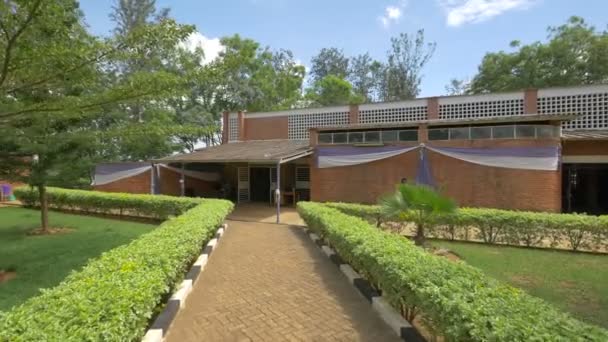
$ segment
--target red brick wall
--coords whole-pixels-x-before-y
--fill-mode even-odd
[[[124,178],[114,182],[102,185],[94,186],[94,190],[106,192],[118,192],[138,194],[150,194],[151,186],[151,175],[150,171],[148,171],[132,177]]]
[[[245,140],[258,140],[281,139],[288,139],[288,116],[276,116],[278,117],[254,118],[248,118],[244,120],[245,124]]]
[[[179,180],[181,179],[181,174],[172,170],[161,167],[160,170],[160,193],[166,195],[181,196],[181,188]],[[217,197],[217,183],[205,181],[187,176],[185,178],[186,189],[190,188],[194,190],[194,195],[200,197]]]
[[[432,152],[428,152],[429,163],[434,180],[442,192],[453,198],[462,206],[488,207],[559,212],[561,208],[561,171],[534,171],[487,167],[474,164],[443,156]],[[405,154],[370,163],[347,167],[320,169],[313,167],[311,170],[312,196],[313,201],[337,201],[367,203],[376,203],[379,197],[393,190],[396,184],[404,177],[414,181],[417,172],[419,153],[410,152]],[[482,141],[439,143],[434,145],[483,147],[492,146],[522,146],[555,144],[557,141],[546,141],[507,140],[503,141]]]
[[[562,143],[562,155],[608,155],[608,141],[583,141],[573,141],[569,140]]]

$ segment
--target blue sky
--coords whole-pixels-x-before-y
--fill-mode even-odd
[[[323,47],[341,47],[348,56],[368,52],[375,58],[383,60],[390,43],[389,38],[402,32],[411,33],[424,28],[427,40],[437,42],[437,49],[432,59],[424,70],[420,96],[443,95],[445,86],[451,78],[468,78],[474,75],[485,52],[508,50],[508,42],[517,39],[525,43],[546,39],[546,27],[561,25],[572,15],[581,16],[599,29],[606,30],[608,23],[608,0],[602,0],[378,0],[204,0],[157,0],[158,7],[170,7],[174,18],[183,23],[195,24],[200,34],[193,40],[208,47],[208,54],[216,53],[219,47],[216,38],[237,33],[242,36],[252,38],[273,48],[284,48],[292,50],[296,58],[306,65],[310,65],[310,59]],[[81,0],[81,7],[92,32],[96,34],[107,34],[114,27],[108,16],[115,0]]]

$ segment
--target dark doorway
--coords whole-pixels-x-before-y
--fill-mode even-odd
[[[270,197],[270,168],[266,167],[250,167],[250,191],[251,201],[260,202],[268,202]]]
[[[608,214],[608,164],[563,164],[562,180],[563,198],[562,196],[563,211],[568,212],[585,213],[595,215],[599,215]]]

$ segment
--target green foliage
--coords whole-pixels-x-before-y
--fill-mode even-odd
[[[449,198],[443,196],[433,189],[425,185],[400,184],[394,193],[386,196],[381,199],[380,203],[383,216],[387,218],[397,219],[403,221],[412,220],[416,225],[417,229],[415,238],[416,244],[420,245],[424,243],[425,237],[425,227],[431,223],[436,221],[439,216],[452,214],[456,208],[455,203]]]
[[[201,200],[198,205],[180,215],[165,222],[158,228],[126,245],[114,249],[91,261],[81,271],[73,273],[57,286],[0,315],[0,341],[42,341],[49,340],[72,341],[129,341],[141,339],[150,320],[163,299],[174,287],[200,252],[203,245],[214,236],[216,229],[224,220],[233,207],[232,203],[222,200]],[[151,199],[158,196],[146,196]]]
[[[564,214],[518,211],[484,208],[460,208],[450,215],[437,215],[430,223],[428,227],[432,236],[453,240],[478,240],[492,244],[496,243],[532,247],[547,247],[546,240],[550,247],[568,248],[575,251],[582,249],[600,252],[608,248],[608,216],[595,216],[579,214]],[[339,210],[349,215],[360,217],[374,223],[378,226],[387,219],[383,216],[383,210],[381,206],[344,203],[328,203],[325,205]],[[415,213],[407,212],[402,214],[401,219],[411,222],[415,220]]]
[[[39,226],[37,210],[14,207],[0,208],[0,236],[0,269],[15,271],[18,276],[10,281],[0,284],[0,311],[6,311],[30,298],[40,294],[40,289],[54,287],[62,281],[74,270],[79,270],[92,258],[98,257],[104,252],[130,242],[145,233],[152,231],[157,225],[129,221],[53,212],[49,213],[50,219],[59,227],[71,229],[67,234],[36,236],[31,236],[27,234]]]
[[[451,341],[604,341],[608,338],[608,331],[581,322],[537,298],[528,295],[522,291],[497,281],[475,268],[427,253],[402,237],[381,231],[358,218],[349,216],[322,204],[306,202],[298,202],[298,211],[309,227],[318,234],[327,239],[342,257],[380,289],[392,305],[402,312],[421,311],[424,319],[439,334]]]
[[[61,210],[70,210],[88,213],[98,213],[131,216],[140,216],[164,220],[172,216],[177,216],[203,202],[205,200],[194,198],[157,195],[142,195],[122,193],[109,193],[81,190],[72,190],[48,187],[46,192],[50,208]],[[19,187],[14,190],[15,196],[27,207],[40,207],[38,190],[28,187]]]
[[[345,56],[343,50],[333,47],[331,48],[322,48],[317,55],[312,58],[311,63],[311,69],[310,76],[314,84],[319,81],[320,81],[326,77],[332,75],[342,79],[346,78],[349,73],[349,58]]]
[[[517,49],[512,52],[502,51],[488,54],[484,57],[476,75],[472,81],[470,92],[475,93],[495,92],[558,86],[571,86],[589,84],[603,83],[608,81],[608,31],[599,32],[580,17],[572,17],[565,25],[548,28],[549,37],[547,42],[535,42],[531,44],[522,46],[519,41],[512,42],[511,47]]]
[[[308,89],[306,96],[308,100],[312,101],[312,103],[322,106],[343,105],[358,103],[362,102],[364,99],[354,93],[351,85],[349,82],[334,75],[329,75],[314,83],[313,87]]]

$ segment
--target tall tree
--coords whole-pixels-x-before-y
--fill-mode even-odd
[[[456,95],[463,95],[467,94],[470,90],[470,81],[461,79],[459,79],[453,78],[455,79],[451,79],[449,83],[445,86],[445,90],[446,94],[451,96]]]
[[[382,101],[390,101],[405,100],[414,98],[420,93],[420,85],[422,77],[422,70],[432,56],[436,47],[436,43],[425,43],[424,30],[420,30],[413,36],[403,33],[396,37],[391,38],[391,47],[387,54],[387,62],[380,80],[381,84],[380,89],[380,97]]]
[[[512,52],[501,51],[485,55],[471,84],[471,93],[478,93],[517,90],[531,87],[536,88],[555,86],[563,86],[600,83],[608,82],[608,31],[598,31],[579,17],[571,17],[565,25],[548,28],[548,42],[537,42],[527,45],[523,45],[518,41],[513,41],[510,46],[516,50]]]
[[[307,90],[306,97],[312,105],[321,106],[344,105],[349,104],[360,103],[364,101],[363,97],[353,92],[352,86],[349,82],[334,75],[327,75],[326,77],[314,83],[314,85]]]
[[[156,4],[156,0],[117,0],[112,8],[113,12],[110,14],[110,18],[116,23],[115,32],[120,35],[128,34],[138,27],[165,18],[169,17],[169,8],[164,8],[157,12]]]
[[[368,52],[364,54],[358,55],[350,60],[348,80],[351,82],[354,92],[364,98],[366,102],[372,102],[378,99],[380,83],[378,81],[382,73],[384,66],[378,61],[372,59]]]
[[[349,73],[349,59],[344,54],[342,50],[333,47],[331,48],[323,48],[317,55],[312,58],[312,62],[310,76],[313,84],[329,75],[333,75],[341,79],[346,79]]]
[[[180,80],[168,72],[136,72],[124,77],[117,78],[108,73],[115,60],[136,54],[145,46],[159,46],[181,40],[192,32],[192,27],[178,25],[169,19],[156,26],[145,26],[129,35],[103,40],[90,35],[85,29],[77,2],[70,0],[44,1],[16,0],[0,2],[0,112],[0,166],[2,173],[18,179],[38,189],[40,196],[42,229],[47,232],[49,225],[46,186],[57,181],[64,181],[65,175],[81,165],[87,156],[106,147],[97,143],[109,132],[105,129],[111,127],[112,117],[104,114],[106,108],[112,107],[117,103],[131,103],[135,100],[167,95],[179,87]]]

